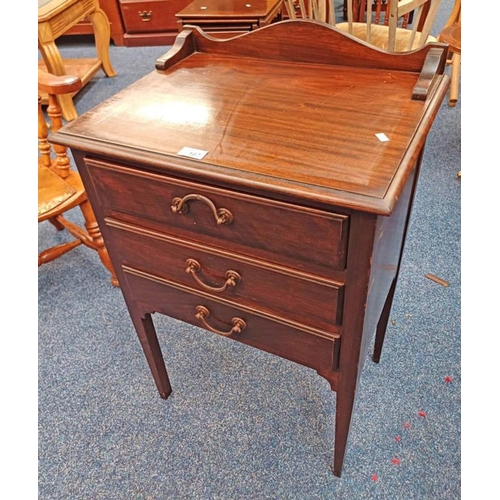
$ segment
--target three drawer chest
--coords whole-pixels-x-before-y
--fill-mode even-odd
[[[375,334],[373,359],[378,362],[394,294],[426,138],[450,84],[444,72],[447,48],[444,44],[430,44],[415,52],[392,55],[373,48],[329,26],[305,20],[282,21],[228,40],[215,40],[193,26],[179,34],[173,47],[157,61],[152,72],[70,123],[51,138],[53,142],[70,147],[92,203],[121,286],[121,290],[161,398],[168,398],[171,388],[152,317],[155,311],[314,369],[329,382],[336,396],[333,473],[340,477],[355,400],[356,389],[368,347]]]

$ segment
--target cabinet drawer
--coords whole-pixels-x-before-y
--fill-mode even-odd
[[[219,302],[215,300],[179,289],[160,278],[129,267],[123,267],[127,284],[135,300],[139,303],[145,303],[152,310],[266,351],[315,369],[319,371],[336,369],[338,357],[339,335],[324,337],[294,328]]]
[[[348,227],[348,216],[293,205],[172,178],[162,175],[133,169],[87,158],[86,163],[100,201],[106,215],[172,234],[180,238],[241,254],[250,255],[259,259],[303,271],[331,277],[335,270],[344,269]]]
[[[151,0],[147,1],[129,0],[120,0],[121,11],[125,27],[127,33],[142,33],[168,31],[177,31],[177,19],[174,15],[186,5],[189,0]]]
[[[268,265],[264,262],[253,260],[222,252],[192,243],[188,243],[151,230],[139,228],[111,219],[106,219],[106,227],[112,238],[112,244],[116,255],[119,255],[121,263],[159,276],[192,289],[208,293],[221,299],[261,311],[271,316],[278,316],[292,323],[307,325],[326,332],[336,332],[341,319],[343,288],[341,284],[320,279],[314,276],[293,274],[280,267]]]

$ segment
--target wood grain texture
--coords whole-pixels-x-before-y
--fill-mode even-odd
[[[165,232],[174,232],[186,239],[194,239],[213,246],[239,248],[240,252],[265,260],[286,263],[304,272],[311,272],[328,277],[344,268],[348,230],[348,217],[344,215],[299,207],[233,192],[153,174],[139,173],[135,170],[88,159],[86,163],[92,171],[93,181],[100,193],[100,203],[111,214],[115,213],[133,222],[139,219],[143,225]],[[191,202],[186,214],[172,213],[172,201],[191,193],[205,195],[220,208],[229,209],[234,217],[232,222],[226,226],[218,226],[209,207],[201,202]],[[322,234],[328,243],[311,255],[310,243],[316,234]],[[301,232],[302,238],[296,239],[297,230]],[[282,231],[283,224],[287,225],[287,232]]]
[[[413,134],[415,130],[428,131],[448,84],[447,76],[438,74],[433,91],[425,101],[411,100],[412,91],[420,76],[430,45],[410,55],[394,55],[390,58],[373,48],[366,47],[333,28],[304,21],[284,21],[231,40],[208,40],[194,28],[183,42],[195,50],[164,72],[152,72],[79,119],[77,134],[93,143],[89,145],[96,153],[107,149],[106,144],[111,144],[123,159],[149,161],[168,170],[178,163],[177,153],[185,146],[209,151],[202,163],[207,166],[205,174],[226,175],[232,179],[263,184],[278,191],[307,193],[312,198],[349,207],[361,207],[377,213],[390,214],[402,186],[398,180],[398,173],[406,178],[423,144],[422,138]],[[373,67],[384,59],[394,60],[389,66],[402,65],[402,70]],[[338,60],[345,52],[344,46],[352,48],[347,65],[339,65]],[[312,60],[291,65],[284,60],[268,59],[270,53],[297,61]],[[339,54],[326,65],[329,55],[337,45]],[[70,125],[65,132],[65,142],[71,141],[72,129]],[[390,140],[382,143],[375,134],[383,132]],[[297,48],[311,46],[311,50],[294,52],[290,43]],[[245,64],[235,54],[242,50]],[[136,124],[132,131],[127,124],[130,119]],[[175,46],[172,54],[177,60],[179,52]],[[399,183],[395,191],[390,190],[394,181]],[[261,58],[251,57],[258,53],[267,54]],[[273,33],[279,42],[270,43]]]

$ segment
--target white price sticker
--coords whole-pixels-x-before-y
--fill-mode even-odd
[[[390,140],[384,133],[378,133],[374,135],[382,142],[386,142]]]
[[[207,151],[201,150],[193,148],[187,147],[183,147],[177,154],[181,156],[183,156],[191,158],[200,160],[201,159],[209,152]]]

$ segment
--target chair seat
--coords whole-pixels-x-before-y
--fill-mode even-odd
[[[71,169],[69,175],[66,179],[61,178],[56,172],[42,164],[39,164],[38,173],[38,222],[49,219],[75,207],[82,203],[86,198],[86,194],[80,176]]]
[[[82,80],[77,75],[53,75],[39,69],[38,74],[38,224],[47,221],[58,231],[64,231],[70,237],[69,241],[59,242],[55,241],[38,252],[38,266],[49,263],[82,245],[97,252],[101,261],[111,274],[111,281],[114,286],[119,286],[118,281],[93,210],[87,198],[85,187],[78,171],[72,167],[71,159],[65,146],[50,143],[49,134],[56,134],[63,125],[61,108],[57,96],[68,96],[82,87]],[[66,213],[77,208],[84,220],[74,221],[66,217]],[[41,93],[47,93],[49,104],[45,111],[42,107]],[[70,4],[71,0],[67,0],[66,5]]]
[[[409,48],[410,38],[412,34],[410,30],[402,28],[397,28],[396,37],[396,41],[395,52],[403,52],[418,48],[421,33],[417,32],[411,48]],[[371,24],[371,37],[369,43],[385,50],[388,50],[389,30],[389,26],[381,25]],[[351,34],[357,38],[367,42],[367,24],[355,22],[352,27],[352,32]],[[349,26],[348,22],[336,23],[335,27],[345,32],[349,33]],[[432,36],[429,36],[426,43],[435,42],[436,38]]]
[[[76,194],[76,190],[63,179],[47,167],[41,166],[38,170],[38,215],[39,219],[56,207],[64,203]]]

